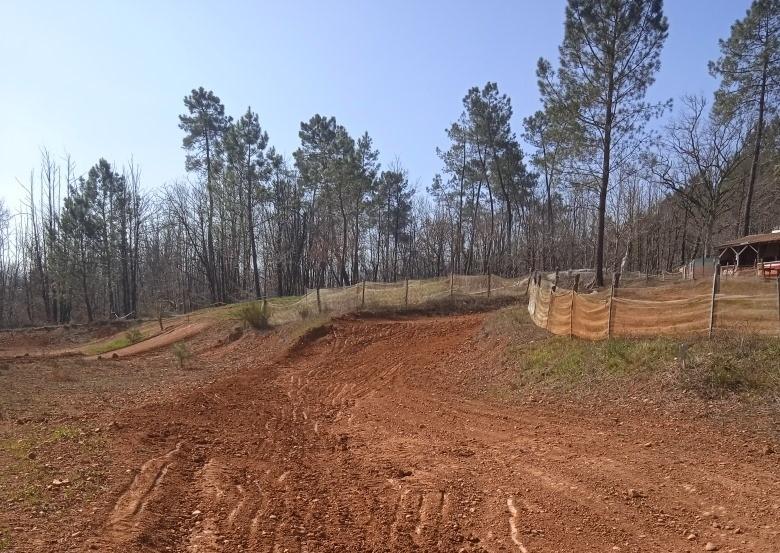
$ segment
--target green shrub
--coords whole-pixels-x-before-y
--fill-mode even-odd
[[[263,302],[250,302],[242,307],[238,312],[238,318],[243,321],[254,329],[261,330],[270,328],[268,317]]]
[[[143,333],[137,328],[130,328],[125,334],[127,341],[131,344],[136,344],[144,339]]]
[[[187,360],[192,357],[192,353],[189,349],[185,343],[180,342],[175,344],[172,349],[175,357],[179,362],[179,367],[184,368]]]

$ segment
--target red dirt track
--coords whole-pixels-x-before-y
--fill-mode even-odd
[[[80,545],[84,550],[208,552],[435,551],[541,552],[572,551],[702,551],[708,541],[723,551],[780,551],[780,504],[778,456],[754,454],[742,437],[724,435],[706,423],[626,411],[618,418],[575,408],[497,399],[485,390],[489,379],[501,378],[501,345],[482,333],[484,314],[388,319],[341,318],[280,354],[267,353],[261,340],[251,334],[213,353],[238,366],[231,375],[171,399],[123,413],[113,452],[137,468],[111,491],[114,499],[95,515],[95,535]]]

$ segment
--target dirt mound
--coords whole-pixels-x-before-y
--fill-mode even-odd
[[[312,327],[307,330],[292,343],[288,350],[287,355],[291,359],[303,353],[309,345],[326,336],[332,331],[333,326],[329,323],[323,323]]]
[[[132,345],[112,351],[97,357],[108,357],[115,358],[132,356],[162,348],[192,337],[206,329],[209,325],[203,321],[199,323],[192,323],[171,327],[165,331],[152,337]]]
[[[500,346],[482,338],[483,314],[461,316],[387,319],[342,318],[311,331],[292,346],[293,355],[262,350],[251,339],[232,342],[228,362],[240,364],[237,373],[175,398],[127,412],[113,454],[137,467],[112,487],[112,501],[92,515],[97,524],[82,547],[103,551],[626,551],[701,550],[710,541],[723,550],[775,551],[779,532],[776,460],[773,455],[760,453],[747,438],[689,420],[665,418],[652,407],[624,410],[618,417],[542,403],[508,403],[487,393],[486,369],[501,371]],[[213,350],[214,360],[226,350]]]

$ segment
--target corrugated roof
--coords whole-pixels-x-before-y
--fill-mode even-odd
[[[773,233],[769,233],[748,235],[741,238],[722,243],[717,247],[722,249],[723,248],[737,246],[744,246],[750,244],[759,244],[776,242],[780,242],[780,232],[775,232]]]

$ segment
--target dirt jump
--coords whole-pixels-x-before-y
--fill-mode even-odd
[[[490,393],[490,382],[503,378],[498,343],[482,334],[484,314],[445,317],[341,318],[285,348],[273,348],[248,336],[219,351],[220,358],[236,370],[229,376],[202,384],[186,393],[122,412],[112,454],[133,468],[117,477],[92,513],[86,530],[64,549],[91,551],[252,551],[275,552],[358,551],[477,551],[500,552],[618,551],[778,551],[780,546],[780,474],[776,455],[763,455],[748,436],[724,433],[716,426],[659,412],[656,407],[599,413],[540,401],[506,401]]]

